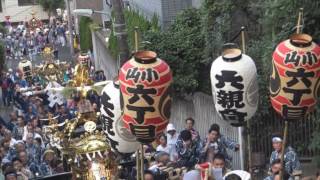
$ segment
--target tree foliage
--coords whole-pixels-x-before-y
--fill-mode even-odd
[[[47,11],[49,16],[51,16],[52,13],[56,12],[56,9],[61,8],[63,9],[65,6],[65,1],[63,0],[39,0],[39,4],[43,7],[44,11]]]
[[[128,41],[129,49],[132,53],[133,52],[135,48],[135,38],[134,31],[135,33],[135,28],[138,27],[139,36],[138,37],[138,41],[140,42],[139,49],[141,46],[141,41],[143,45],[143,43],[144,37],[143,37],[146,32],[150,31],[154,32],[159,31],[158,18],[155,14],[149,22],[142,14],[141,14],[133,10],[125,10],[124,13],[125,17],[126,27],[128,35]],[[112,29],[111,37],[110,35],[109,42],[109,48],[114,58],[118,57],[118,51],[117,38]]]
[[[92,38],[91,34],[90,25],[92,23],[92,19],[88,17],[82,16],[81,15],[79,25],[80,39],[80,43],[81,51],[87,52],[88,50],[92,50],[93,47],[92,42]]]
[[[173,71],[174,79],[173,84],[173,88],[177,94],[183,96],[187,94],[191,93],[199,89],[200,81],[200,71],[197,71],[202,64],[202,60],[204,43],[204,39],[201,32],[201,24],[199,23],[201,20],[201,14],[198,10],[194,9],[189,9],[180,14],[176,19],[175,23],[165,32],[161,32],[157,31],[153,32],[148,32],[143,39],[152,43],[143,48],[157,52],[159,58],[164,59],[170,66]]]

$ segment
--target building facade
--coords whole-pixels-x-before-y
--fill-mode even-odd
[[[196,8],[200,8],[202,3],[204,0],[192,0],[192,6]]]
[[[128,0],[131,8],[138,11],[150,20],[155,14],[158,17],[160,26],[164,29],[167,29],[169,26],[174,20],[178,13],[185,9],[191,8],[194,0]]]
[[[48,19],[48,15],[38,3],[37,5],[38,0],[0,0],[0,22],[2,22],[6,21],[6,17],[10,16],[10,21],[13,22],[29,21],[32,17],[31,13],[32,11],[36,13],[36,15],[35,13],[36,18],[43,20]]]

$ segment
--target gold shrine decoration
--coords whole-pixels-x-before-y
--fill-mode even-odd
[[[33,9],[31,13],[32,17],[29,21],[28,24],[29,28],[33,30],[42,26],[42,24],[41,20],[37,19],[36,16],[36,12],[34,12]]]
[[[92,180],[105,178],[105,179],[110,180],[116,176],[117,166],[114,158],[112,158],[110,154],[111,150],[110,146],[106,140],[106,136],[102,128],[100,119],[99,121],[100,114],[93,111],[92,107],[89,101],[85,98],[88,91],[109,83],[110,82],[102,82],[94,84],[89,75],[89,68],[83,64],[78,64],[74,76],[74,78],[66,87],[54,88],[49,89],[49,91],[64,91],[64,90],[76,92],[75,96],[79,96],[79,98],[76,102],[79,109],[75,118],[67,120],[64,122],[59,124],[53,120],[49,120],[50,126],[46,127],[46,136],[50,139],[50,143],[58,148],[62,152],[63,156],[67,161],[71,168],[72,172],[74,178],[82,178],[86,180]],[[48,63],[47,65],[49,69],[54,68],[53,64]],[[49,119],[53,117],[50,116]]]

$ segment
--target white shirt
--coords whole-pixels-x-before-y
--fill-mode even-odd
[[[169,154],[170,151],[168,150],[170,150],[168,145],[165,147],[161,146],[163,145],[158,145],[156,149],[156,151],[161,151],[165,152]]]
[[[27,126],[24,126],[24,132],[22,140],[25,141],[26,141],[28,132]],[[36,138],[40,138],[42,143],[43,141],[44,143],[42,136],[37,133],[34,133],[34,140]]]
[[[167,135],[167,143],[170,147],[171,145],[175,146],[176,143],[178,138],[178,134],[176,132],[172,137],[168,132]]]
[[[179,133],[175,133],[172,137],[171,135],[167,133],[167,146],[169,149],[170,159],[171,161],[175,161],[178,155],[176,151],[176,146],[175,146],[179,135],[177,134]]]
[[[16,139],[12,138],[11,137],[10,143],[10,147],[14,147],[17,142]]]

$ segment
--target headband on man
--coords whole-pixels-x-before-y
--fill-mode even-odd
[[[278,143],[282,142],[282,139],[279,137],[273,137],[272,140],[273,143]]]

